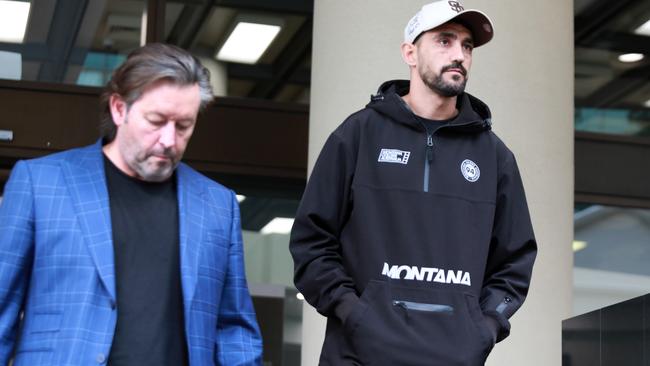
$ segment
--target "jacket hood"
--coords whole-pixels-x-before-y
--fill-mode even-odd
[[[388,117],[394,121],[412,126],[416,128],[422,128],[421,120],[427,120],[413,113],[401,97],[408,93],[410,84],[409,80],[393,80],[382,83],[376,94],[371,96],[371,100],[366,107],[373,109],[379,113]],[[457,106],[459,113],[454,119],[449,122],[448,127],[455,131],[475,133],[491,129],[491,113],[487,105],[475,97],[467,93],[461,93],[457,99]]]

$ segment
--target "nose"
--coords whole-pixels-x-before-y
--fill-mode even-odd
[[[453,61],[460,63],[462,63],[465,59],[465,53],[463,48],[463,44],[459,42],[457,42],[452,49],[452,57]]]
[[[159,143],[166,149],[170,148],[175,146],[176,140],[176,127],[174,121],[170,121],[160,129]]]

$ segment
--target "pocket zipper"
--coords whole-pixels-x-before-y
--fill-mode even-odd
[[[399,300],[395,300],[392,302],[394,306],[398,306],[408,310],[439,313],[449,314],[453,314],[454,310],[453,306],[438,304],[422,303],[406,301]]]

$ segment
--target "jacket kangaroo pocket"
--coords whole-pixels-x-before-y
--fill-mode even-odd
[[[409,287],[397,285],[390,281],[376,281],[372,280],[368,285],[361,297],[360,303],[351,313],[344,326],[350,343],[363,365],[453,366],[451,365],[474,366],[483,365],[493,343],[484,324],[478,322],[484,321],[475,297],[461,292],[444,291],[423,287]]]

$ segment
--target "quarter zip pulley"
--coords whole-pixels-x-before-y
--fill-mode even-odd
[[[454,124],[454,125],[447,123],[437,126],[431,130],[429,126],[421,120],[417,118],[410,108],[404,103],[405,107],[411,114],[415,122],[422,126],[426,134],[426,145],[425,154],[426,156],[425,161],[423,183],[423,192],[429,192],[430,170],[430,166],[433,160],[433,154],[434,146],[433,135],[439,130],[443,128],[463,128],[480,122],[482,124],[488,123],[488,127],[490,122],[486,120],[475,120],[460,124]]]
[[[428,193],[429,186],[430,165],[433,159],[433,133],[430,132],[425,128],[427,134],[426,149],[426,157],[425,161],[424,174],[423,191]]]
[[[466,123],[454,125],[446,124],[439,126],[432,131],[423,122],[419,121],[426,133],[426,154],[424,170],[423,185],[423,192],[429,192],[430,170],[430,166],[433,160],[433,154],[434,146],[433,135],[439,130],[445,128],[454,128],[465,127],[479,122],[475,120]],[[481,123],[485,123],[482,120]]]

